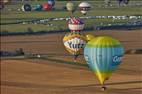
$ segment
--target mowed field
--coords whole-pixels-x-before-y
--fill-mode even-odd
[[[24,36],[5,36],[1,37],[1,50],[6,51],[13,51],[19,48],[23,48],[26,54],[31,53],[39,54],[43,54],[45,58],[23,59],[25,58],[9,59],[2,59],[0,65],[1,63],[1,94],[124,94],[128,93],[133,94],[142,94],[142,54],[129,54],[125,55],[122,63],[118,71],[115,72],[110,79],[106,82],[107,86],[107,90],[102,92],[99,83],[95,75],[90,71],[85,62],[83,56],[80,56],[77,63],[73,62],[73,58],[68,53],[63,46],[62,39],[65,33],[57,33],[55,34],[38,35]],[[142,34],[141,30],[133,30],[129,31],[111,31],[87,32],[87,34],[94,34],[95,36],[106,35],[111,36],[121,41],[124,46],[126,50],[131,49],[138,49],[142,48]]]

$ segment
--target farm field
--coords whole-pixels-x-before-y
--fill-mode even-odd
[[[63,38],[66,34],[70,32],[68,25],[68,19],[71,15],[65,8],[67,1],[57,0],[55,6],[52,11],[35,11],[25,12],[21,11],[21,5],[28,3],[33,7],[38,4],[43,4],[47,2],[46,0],[34,1],[30,1],[11,3],[7,4],[3,10],[0,10],[0,53],[1,83],[1,89],[0,94],[142,94],[142,29],[142,10],[142,0],[131,0],[127,6],[123,6],[119,7],[117,0],[112,0],[111,6],[104,6],[104,0],[94,0],[88,1],[92,6],[90,10],[86,15],[81,14],[78,7],[74,13],[74,17],[81,17],[85,24],[85,29],[80,33],[85,35],[92,34],[96,37],[101,36],[109,36],[116,39],[120,41],[124,47],[125,53],[123,60],[120,66],[117,71],[113,73],[109,80],[105,82],[107,89],[102,92],[100,82],[92,71],[89,68],[84,58],[83,53],[78,57],[77,62],[74,62],[73,56],[68,53],[63,44]],[[15,54],[19,49],[23,49],[24,55],[20,55],[16,56]],[[77,5],[83,0],[72,1]],[[101,29],[101,26],[109,26],[108,29]],[[2,55],[2,53],[9,53],[13,55]],[[115,26],[116,25],[115,29],[110,27]],[[108,16],[112,16],[109,19]],[[139,28],[135,27],[139,26]]]
[[[54,94],[95,94],[93,93],[100,94],[124,94],[128,93],[141,94],[142,92],[142,72],[141,67],[142,59],[141,61],[142,55],[140,54],[128,54],[124,56],[123,62],[120,67],[118,71],[114,73],[110,80],[107,81],[107,85],[108,89],[105,92],[101,91],[99,83],[95,75],[91,72],[87,66],[83,56],[80,56],[77,63],[73,62],[73,58],[67,52],[64,48],[62,42],[64,34],[54,34],[26,36],[9,36],[1,37],[2,42],[1,43],[1,50],[12,51],[18,48],[23,48],[26,53],[33,53],[46,55],[44,57],[31,59],[30,58],[8,59],[2,59],[1,64],[1,94],[12,94],[10,93],[18,94],[43,94],[47,93]],[[142,44],[142,32],[139,30],[135,31],[110,31],[90,32],[86,32],[96,35],[94,36],[106,35],[111,36],[120,40],[124,45],[125,49],[138,49],[142,47],[141,42]]]

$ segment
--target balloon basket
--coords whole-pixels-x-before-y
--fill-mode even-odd
[[[101,89],[103,91],[105,91],[107,88],[104,86],[102,86]]]
[[[74,60],[74,62],[77,62],[77,60]]]
[[[78,55],[75,55],[74,58],[74,62],[77,62],[77,59]]]

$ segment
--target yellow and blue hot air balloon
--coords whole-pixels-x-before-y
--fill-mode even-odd
[[[95,38],[95,36],[91,34],[87,34],[86,36],[86,40],[89,41]]]
[[[84,48],[86,44],[86,39],[84,35],[77,32],[73,32],[66,34],[63,39],[63,42],[65,47],[68,52],[74,56],[74,60],[76,61],[76,60],[79,54],[80,55],[82,53]]]
[[[84,55],[85,59],[87,62],[91,70],[95,73],[103,87],[101,88],[105,89],[104,85],[105,81],[109,79],[112,73],[117,69],[120,64],[122,60],[122,58],[124,54],[124,49],[123,47],[118,40],[114,39],[110,37],[104,36],[100,37],[95,38],[88,42],[84,49]]]

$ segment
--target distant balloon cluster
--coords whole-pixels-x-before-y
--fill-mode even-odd
[[[91,6],[88,2],[83,2],[78,5],[80,12],[84,15],[86,15],[89,10],[90,10]],[[66,9],[73,14],[75,11],[77,7],[76,6],[73,2],[68,2],[66,5]]]
[[[42,10],[47,11],[51,11],[53,8],[55,4],[55,0],[48,0],[48,2],[42,5],[40,4],[35,5],[32,9],[32,6],[29,4],[24,4],[22,7],[22,11],[27,11],[25,12],[29,11],[33,11],[31,10],[36,11],[44,11]]]

